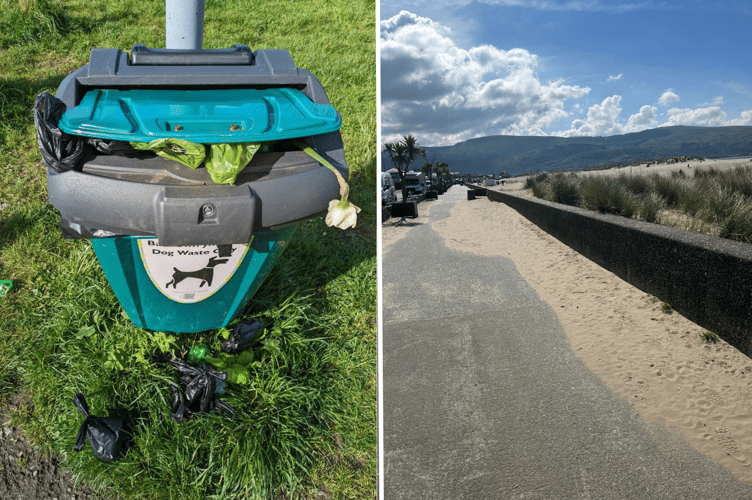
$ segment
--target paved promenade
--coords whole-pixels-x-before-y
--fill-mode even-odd
[[[512,260],[501,257],[488,257],[447,248],[431,224],[449,216],[453,204],[466,197],[466,187],[455,186],[438,200],[419,204],[422,215],[431,206],[430,215],[383,251],[384,499],[752,499],[752,485],[736,480],[727,470],[691,448],[676,434],[659,426],[647,424],[631,405],[614,394],[576,358],[554,312],[520,276]]]

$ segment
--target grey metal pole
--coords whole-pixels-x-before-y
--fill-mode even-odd
[[[204,0],[166,0],[166,49],[201,49],[202,47],[204,16]]]

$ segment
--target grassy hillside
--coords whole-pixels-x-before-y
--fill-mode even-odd
[[[542,171],[567,170],[582,170],[599,164],[622,163],[683,155],[709,158],[752,154],[752,127],[696,127],[676,126],[658,128],[630,134],[605,137],[543,137],[493,136],[473,139],[445,147],[426,147],[427,158],[448,163],[452,171],[496,174],[503,169],[514,175]],[[388,157],[382,155],[385,167],[391,166]]]

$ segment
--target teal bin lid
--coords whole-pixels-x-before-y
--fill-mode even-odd
[[[66,111],[59,123],[59,128],[67,133],[75,135],[133,142],[147,142],[162,138],[177,138],[205,144],[271,141],[304,137],[337,131],[341,126],[341,117],[333,106],[315,103],[299,90],[287,88],[265,89],[162,90],[146,89],[125,90],[99,89],[87,92],[78,106]]]

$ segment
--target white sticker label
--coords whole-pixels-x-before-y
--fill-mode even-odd
[[[156,239],[138,239],[138,246],[146,271],[154,285],[166,296],[172,300],[182,303],[193,303],[201,301],[216,293],[234,274],[248,250],[249,245],[236,244],[230,245],[164,246],[159,246]]]

